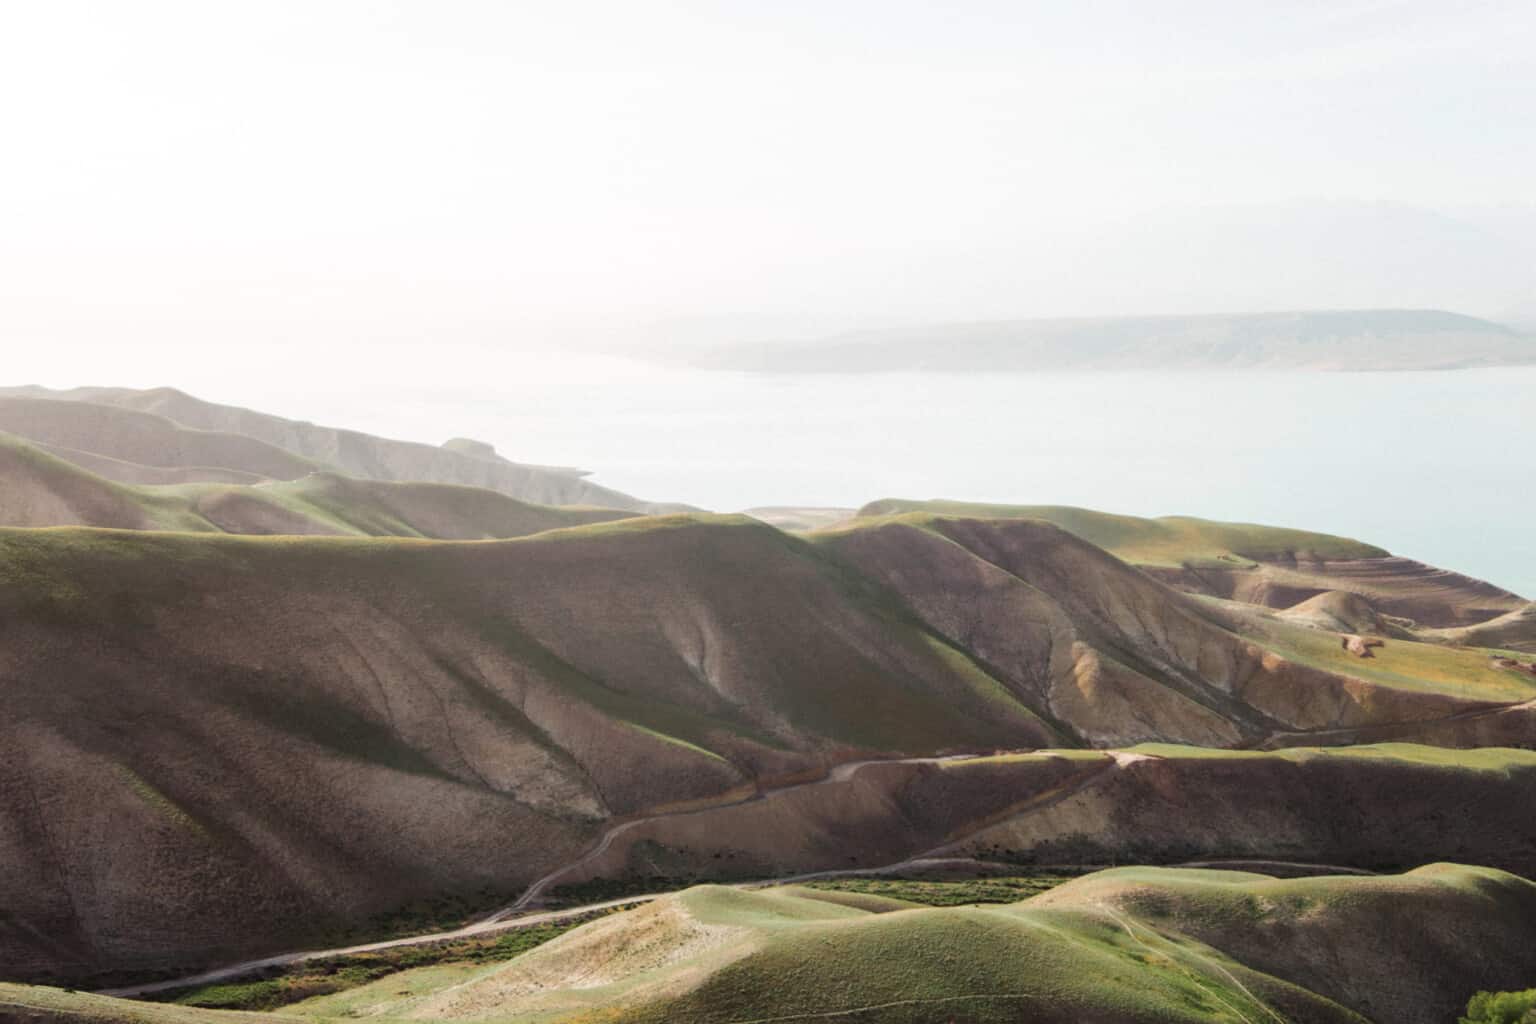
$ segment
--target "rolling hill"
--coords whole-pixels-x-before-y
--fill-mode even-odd
[[[0,433],[0,477],[6,484],[0,495],[0,526],[25,527],[82,526],[122,529],[255,534],[389,536],[468,540],[518,537],[544,530],[631,517],[634,513],[611,509],[533,505],[487,489],[427,483],[394,483],[355,479],[329,472],[316,472],[292,481],[270,481],[258,484],[208,483],[133,486],[109,480],[24,441]]]
[[[1327,877],[1287,880],[1241,872],[1121,869],[1091,875],[1019,904],[925,909],[891,901],[851,905],[816,890],[791,888],[751,892],[702,887],[584,927],[509,963],[437,978],[405,976],[291,1008],[296,1014],[378,1013],[400,1020],[577,1020],[610,1017],[636,1023],[684,1020],[701,1024],[847,1017],[892,1022],[1232,1022],[1268,1020],[1437,1022],[1448,1019],[1477,988],[1518,985],[1536,970],[1536,884],[1501,872],[1440,863],[1392,878]]]
[[[1009,1024],[1310,1022],[1435,1024],[1452,1019],[1474,990],[1518,987],[1536,973],[1536,884],[1496,870],[1441,863],[1382,877],[1334,876],[1280,879],[1253,872],[1142,868],[1103,870],[1013,904],[929,907],[887,897],[855,896],[793,885],[751,891],[703,885],[588,924],[509,961],[411,969],[344,992],[315,997],[267,1015],[118,1000],[50,989],[0,984],[0,1002],[33,1024],[218,1024],[345,1019],[563,1024],[598,1020],[746,1024],[826,1019],[877,1020],[887,1024]]]
[[[1373,611],[1409,619],[1413,625],[1437,629],[1470,626],[1528,608],[1529,601],[1486,582],[1405,558],[1356,540],[1302,530],[1174,516],[1150,519],[1065,506],[1004,505],[938,500],[881,499],[859,509],[858,516],[865,518],[912,513],[980,518],[1037,519],[1050,522],[1136,566],[1161,581],[1186,592],[1279,609],[1289,608],[1334,590],[1353,594],[1369,602]]]
[[[0,955],[17,976],[71,978],[177,969],[352,933],[389,931],[413,905],[462,914],[508,900],[553,869],[574,863],[616,822],[627,828],[612,874],[768,869],[782,863],[751,843],[793,836],[837,807],[867,824],[864,845],[805,841],[798,848],[815,868],[896,859],[1007,819],[1096,775],[1086,800],[1115,778],[1157,780],[1140,761],[1083,753],[933,775],[921,759],[966,752],[1165,741],[1231,746],[1294,746],[1394,739],[1455,746],[1532,744],[1536,678],[1492,666],[1485,652],[1401,642],[1363,663],[1316,629],[1221,619],[1221,609],[1169,588],[1062,529],[1037,520],[969,520],[911,514],[796,538],[744,517],[678,516],[625,519],[495,542],[236,536],[81,529],[0,530],[0,680],[10,707],[0,726]],[[1459,778],[1464,755],[1405,757],[1364,800],[1394,800],[1424,816],[1471,814],[1443,856],[1521,867],[1524,847],[1498,827],[1531,775],[1515,761],[1482,778],[1495,804],[1432,780]],[[1274,848],[1326,850],[1338,789],[1247,778],[1260,764],[1297,779],[1289,760],[1191,762],[1199,786],[1220,794],[1217,775],[1300,801],[1262,837]],[[1434,843],[1389,813],[1378,831],[1349,818],[1365,856],[1406,858]],[[1182,856],[1231,824],[1229,805],[1216,801],[1208,821],[1172,816],[1151,849]],[[1131,785],[1105,811],[1113,822],[1148,799]],[[1082,818],[1128,856],[1143,839]],[[867,767],[846,779],[838,773],[861,758],[920,761]],[[709,824],[710,847],[667,830]]]
[[[1438,370],[1536,363],[1536,339],[1501,324],[1441,310],[1383,309],[957,323],[857,332],[814,341],[748,345],[711,351],[692,360],[702,367],[788,373],[1116,371],[1133,370]]]
[[[525,501],[555,505],[589,505],[628,510],[663,510],[633,497],[588,482],[581,470],[514,463],[499,456],[489,444],[456,438],[439,447],[372,436],[203,401],[168,387],[144,391],[97,387],[58,392],[36,387],[0,388],[0,429],[38,444],[56,455],[117,482],[143,484],[198,482],[251,483],[267,480],[295,480],[312,472],[327,471],[377,481],[438,483],[486,488]]]

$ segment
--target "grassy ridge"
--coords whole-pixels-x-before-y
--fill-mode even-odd
[[[1134,564],[1169,566],[1209,563],[1226,567],[1251,566],[1253,562],[1282,560],[1300,554],[1327,559],[1385,558],[1386,550],[1347,538],[1315,532],[1251,524],[1221,522],[1182,516],[1146,518],[1100,512],[1071,506],[1006,505],[939,500],[882,499],[868,504],[858,511],[860,517],[889,516],[915,512],[977,518],[1024,518],[1045,520]]]

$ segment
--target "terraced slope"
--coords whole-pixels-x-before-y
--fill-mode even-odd
[[[444,539],[490,539],[522,536],[544,530],[626,518],[634,514],[612,509],[535,506],[489,490],[448,485],[388,483],[353,479],[330,473],[315,473],[297,480],[256,485],[203,483],[162,486],[132,486],[111,481],[16,438],[0,435],[0,526],[38,527],[65,526],[251,534],[392,536]]]
[[[591,505],[630,510],[659,510],[631,496],[590,483],[578,469],[520,464],[504,459],[486,444],[456,438],[440,447],[376,437],[199,400],[175,389],[84,388],[65,391],[25,387],[0,389],[0,429],[43,445],[55,454],[113,480],[126,483],[235,482],[296,479],[313,471],[333,471],[360,478],[390,482],[429,482],[487,488],[521,500],[554,505]]]
[[[1422,627],[1460,627],[1482,622],[1525,607],[1525,599],[1488,583],[1391,554],[1380,548],[1338,536],[1252,524],[1228,523],[1179,516],[1150,519],[1061,506],[998,505],[934,500],[883,499],[864,506],[858,515],[870,517],[916,512],[977,518],[1029,518],[1050,521],[1183,591],[1283,609],[1330,591],[1350,593],[1367,599],[1377,612],[1405,618]]]
[[[1536,601],[1497,617],[1468,626],[1432,631],[1429,636],[1447,642],[1472,646],[1506,648],[1519,651],[1536,652]]]
[[[414,903],[436,900],[442,914],[508,902],[536,879],[581,859],[617,822],[706,820],[671,813],[739,802],[756,833],[794,835],[830,798],[889,812],[900,794],[828,784],[759,799],[858,759],[1154,740],[1286,745],[1351,741],[1377,728],[1445,744],[1533,742],[1536,680],[1492,671],[1484,654],[1435,648],[1436,671],[1413,677],[1411,657],[1372,677],[1336,648],[1289,657],[1223,625],[1203,603],[1174,592],[1064,531],[1040,522],[901,518],[800,539],[741,516],[628,519],[499,542],[270,538],[69,529],[0,531],[0,687],[9,699],[0,727],[0,960],[29,977],[188,968],[370,928]],[[983,822],[1002,821],[1082,767],[1070,759],[1008,769],[937,796],[957,817],[890,816],[855,850],[807,843],[818,868],[910,855]],[[610,847],[626,872],[659,873],[720,853],[721,866],[776,862],[771,851],[701,847],[636,826]],[[910,766],[869,766],[852,779],[903,778]],[[1478,839],[1478,859],[1503,856]]]

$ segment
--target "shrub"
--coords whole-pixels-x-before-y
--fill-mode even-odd
[[[1468,1003],[1466,1015],[1459,1019],[1459,1024],[1536,1024],[1536,988],[1518,992],[1500,992],[1496,993],[1481,991],[1475,994]]]

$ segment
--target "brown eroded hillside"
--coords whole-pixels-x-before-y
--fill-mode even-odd
[[[1135,565],[1173,587],[1194,594],[1283,609],[1335,590],[1369,600],[1376,612],[1408,619],[1411,626],[1436,628],[1472,625],[1524,607],[1527,600],[1489,583],[1392,554],[1378,547],[1348,538],[1302,530],[1174,516],[1151,519],[1066,506],[1005,505],[937,500],[881,499],[860,509],[861,518],[917,513],[991,519],[1027,518],[1049,521]]]
[[[815,816],[796,801],[844,792],[832,785],[777,791],[860,759],[1163,740],[1234,746],[1350,742],[1376,730],[1448,745],[1531,743],[1536,681],[1493,669],[1479,652],[1395,643],[1373,668],[1339,650],[1327,635],[1293,625],[1255,634],[1046,522],[900,517],[799,539],[743,517],[636,518],[499,542],[268,538],[65,529],[0,531],[0,682],[11,701],[0,727],[0,863],[5,867],[0,952],[29,977],[176,969],[399,922],[402,907],[435,899],[441,912],[491,907],[587,850],[612,822],[730,803],[753,809],[753,835],[789,834]],[[945,799],[961,817],[921,828],[916,813],[887,815],[858,850],[808,844],[818,869],[899,852],[1009,813],[1036,791],[1006,771]],[[905,797],[893,792],[870,806],[891,813]],[[620,843],[625,871],[648,870]]]
[[[547,539],[486,544],[277,539],[63,530],[0,533],[0,682],[11,701],[3,725],[3,958],[19,971],[129,969],[212,960],[332,933],[417,900],[454,895],[481,906],[515,891],[586,844],[607,817],[703,800],[740,799],[777,780],[817,777],[832,760],[879,753],[1050,744],[1058,737],[968,659],[806,545],[751,520],[679,519],[542,534]]]

